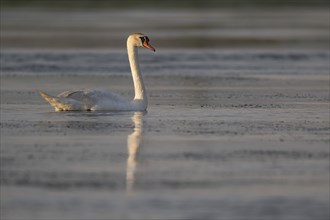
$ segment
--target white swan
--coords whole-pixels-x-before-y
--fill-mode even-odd
[[[107,91],[97,90],[72,90],[63,92],[57,96],[52,96],[40,91],[40,95],[55,108],[55,111],[94,111],[98,110],[117,111],[142,111],[146,110],[148,104],[146,92],[138,62],[138,54],[137,47],[144,47],[156,51],[149,43],[149,38],[141,33],[134,33],[129,36],[127,40],[127,48],[129,61],[135,90],[135,98],[131,101],[127,101],[118,95]]]

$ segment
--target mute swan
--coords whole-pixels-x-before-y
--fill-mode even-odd
[[[128,55],[133,81],[135,92],[135,98],[131,101],[127,101],[118,95],[107,91],[99,90],[72,90],[63,92],[57,96],[52,96],[40,91],[40,95],[55,108],[55,111],[94,111],[98,110],[119,111],[142,111],[146,110],[148,102],[142,76],[139,68],[137,47],[143,47],[156,51],[149,43],[149,38],[143,34],[139,33],[134,33],[129,36],[127,40],[127,47]]]

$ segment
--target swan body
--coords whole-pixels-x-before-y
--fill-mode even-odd
[[[63,92],[56,96],[53,96],[41,91],[40,94],[47,102],[55,108],[55,111],[95,111],[99,110],[104,111],[143,111],[147,109],[148,101],[143,79],[139,68],[137,47],[144,47],[156,51],[149,43],[149,38],[141,33],[130,34],[127,40],[127,48],[129,61],[132,75],[135,93],[135,98],[131,101],[127,101],[117,94],[104,90],[92,90],[88,89],[78,90],[71,90]]]

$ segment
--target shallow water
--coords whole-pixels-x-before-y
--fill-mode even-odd
[[[16,48],[5,39],[6,47],[1,52],[1,217],[7,219],[243,219],[328,219],[329,212],[329,51],[313,44],[305,47],[287,48],[229,48],[164,50],[165,42],[156,53],[140,50],[141,65],[149,97],[148,112],[69,112],[57,113],[37,94],[40,89],[54,95],[66,89],[95,88],[107,88],[128,98],[133,96],[132,83],[125,50],[91,49],[52,49],[48,48],[24,49],[29,41],[17,41],[24,46]],[[172,12],[185,18],[181,22],[194,18],[207,24],[219,14],[213,13],[197,18],[191,14]],[[73,19],[65,23],[61,17],[54,26],[83,24],[78,13],[73,13]],[[18,22],[14,15],[10,11],[5,14],[8,26],[15,29]],[[313,27],[324,14],[303,12],[313,16],[307,29]],[[102,18],[114,15],[102,14],[97,17],[91,12],[90,26]],[[28,13],[26,23],[37,21],[40,15]],[[251,23],[262,29],[262,22],[255,18]],[[287,24],[280,19],[271,21],[278,25]],[[295,16],[290,22],[298,24],[300,16]],[[232,11],[221,16],[233,19]],[[42,15],[46,22],[52,14]],[[143,15],[138,13],[130,15],[135,18]],[[234,20],[243,16],[241,11]],[[9,31],[4,35],[16,34]]]

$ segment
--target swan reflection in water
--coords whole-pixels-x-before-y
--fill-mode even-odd
[[[134,112],[134,114],[131,118],[134,124],[134,130],[127,138],[127,142],[128,154],[126,172],[126,192],[128,193],[132,193],[133,191],[135,178],[135,174],[137,167],[137,154],[139,150],[141,144],[143,128],[143,123],[142,119],[143,115],[143,112]]]

